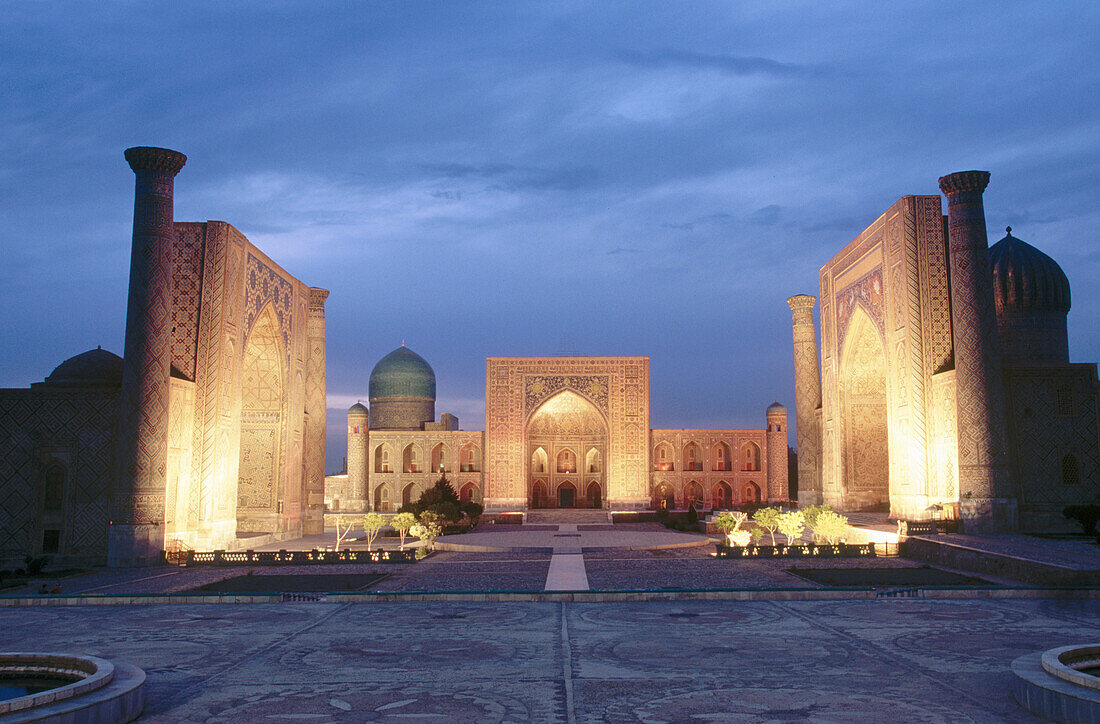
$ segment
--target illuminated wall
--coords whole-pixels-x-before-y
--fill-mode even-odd
[[[948,427],[954,418],[954,402],[947,406],[943,398],[954,390],[945,376],[952,368],[952,339],[942,201],[938,196],[904,196],[823,267],[820,273],[822,394],[821,424],[823,497],[826,503],[848,511],[888,505],[892,516],[916,519],[925,516],[928,505],[957,499],[957,470],[953,470]]]
[[[567,357],[511,358],[491,357],[487,359],[485,454],[486,473],[485,504],[490,509],[523,509],[528,505],[530,453],[527,437],[529,420],[543,404],[563,391],[568,391],[586,400],[606,423],[607,441],[605,500],[612,507],[644,507],[649,504],[648,455],[649,427],[648,357]]]

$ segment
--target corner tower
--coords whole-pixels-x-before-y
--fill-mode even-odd
[[[940,177],[939,185],[947,199],[952,322],[955,359],[960,515],[968,532],[992,532],[1017,528],[1017,500],[1012,496],[1009,478],[1005,405],[991,263],[984,216],[983,193],[991,175],[984,171],[963,171]]]
[[[146,565],[158,562],[164,549],[168,447],[168,406],[172,324],[170,318],[170,266],[174,237],[174,178],[186,162],[186,155],[166,148],[136,147],[125,150],[125,157],[136,176],[134,214],[121,395],[114,479],[109,513],[108,562],[112,566]]]
[[[786,501],[790,499],[787,436],[787,408],[776,401],[766,409],[766,414],[767,482],[767,500],[772,501]]]

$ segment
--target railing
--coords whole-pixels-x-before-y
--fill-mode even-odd
[[[415,550],[357,550],[327,551],[314,549],[309,551],[289,551],[285,550],[273,551],[231,551],[217,550],[209,552],[187,551],[179,565],[188,566],[210,565],[215,566],[250,565],[300,565],[356,563],[416,563]]]

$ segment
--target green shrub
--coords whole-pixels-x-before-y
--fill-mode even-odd
[[[753,513],[752,518],[760,528],[767,531],[770,534],[772,546],[776,546],[774,535],[779,525],[779,519],[782,511],[777,508],[771,507],[763,507]]]
[[[698,522],[698,514],[693,501],[689,506],[687,512],[686,516],[687,523],[694,524]]]
[[[1100,535],[1097,529],[1097,523],[1100,522],[1100,505],[1074,505],[1065,507],[1062,514],[1065,518],[1077,521],[1081,526],[1085,535]]]
[[[838,514],[831,510],[823,510],[818,512],[815,517],[812,529],[815,535],[824,538],[831,545],[836,543],[847,533],[848,519],[844,516]]]

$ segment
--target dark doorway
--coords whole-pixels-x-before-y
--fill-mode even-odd
[[[602,494],[601,487],[597,481],[591,481],[588,486],[587,491],[587,496],[588,506],[591,508],[602,508]]]
[[[566,483],[559,487],[559,507],[564,508],[571,508],[575,507],[575,501],[576,491],[573,485],[568,483]]]

